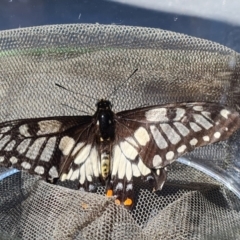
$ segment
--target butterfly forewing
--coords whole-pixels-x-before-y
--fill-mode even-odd
[[[72,143],[79,141],[86,142],[84,132],[92,121],[92,117],[86,116],[79,117],[58,117],[35,119],[16,120],[3,123],[0,124],[0,164],[7,167],[12,166],[16,168],[25,170],[33,174],[37,174],[47,179],[58,178],[63,171],[72,163],[70,160],[72,156],[68,156],[74,146]]]
[[[185,153],[193,150],[194,148],[202,146],[226,139],[239,128],[240,124],[238,113],[220,105],[212,103],[198,102],[193,103],[183,103],[149,107],[122,112],[117,114],[116,120],[121,127],[122,131],[119,130],[118,139],[121,141],[129,142],[129,138],[132,144],[128,151],[131,152],[133,148],[137,149],[140,157],[144,163],[149,168],[162,168],[169,164]],[[125,153],[128,149],[126,147]]]

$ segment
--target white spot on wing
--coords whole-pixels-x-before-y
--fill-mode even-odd
[[[178,130],[182,136],[187,136],[189,133],[190,132],[188,128],[183,125],[183,124],[179,122],[175,122],[173,123]]]
[[[53,178],[58,178],[59,176],[57,169],[55,166],[52,166],[49,171],[49,175]]]
[[[176,111],[176,115],[174,119],[172,120],[175,121],[180,121],[185,114],[186,110],[185,112],[185,109],[181,108],[177,108]]]
[[[228,119],[228,116],[230,113],[231,112],[225,109],[222,109],[220,112],[220,113],[224,118]]]
[[[5,158],[2,156],[0,156],[0,162],[4,162]]]
[[[31,136],[29,132],[28,133],[29,128],[27,124],[23,124],[25,125],[21,125],[19,128],[19,131],[22,136],[26,137],[30,137]]]
[[[193,114],[193,117],[197,123],[198,123],[207,130],[213,126],[210,122],[205,119],[202,115],[197,114]]]
[[[97,188],[92,184],[89,184],[89,191],[92,192]]]
[[[186,149],[187,148],[186,145],[183,145],[181,146],[177,149],[178,154],[179,153],[183,153]]]
[[[85,145],[83,144],[85,143],[81,142],[77,144],[73,150],[71,155],[73,156]]]
[[[167,116],[166,117],[167,113],[167,109],[165,108],[155,108],[157,109],[152,109],[146,112],[145,114],[146,120],[152,122],[167,121],[169,120]]]
[[[12,141],[8,143],[8,145],[3,149],[6,151],[11,151],[14,147],[16,143],[15,139],[14,141],[13,139]]]
[[[123,184],[120,182],[119,181],[115,188],[116,192],[118,190],[122,190],[123,188]]]
[[[127,168],[126,170],[127,164],[127,160],[123,154],[122,155],[122,151],[120,157],[120,162],[121,164],[119,165],[117,173],[118,173],[118,177],[121,179],[123,179],[126,173]]]
[[[56,120],[46,120],[38,122],[39,130],[37,133],[37,135],[49,134],[58,132],[60,129],[62,125],[61,122],[60,122]]]
[[[151,180],[152,179],[153,181],[154,177],[152,175],[148,175],[147,177],[147,181]]]
[[[191,122],[189,123],[191,128],[194,132],[198,132],[202,130],[202,128],[195,123],[193,122]]]
[[[155,142],[160,149],[163,149],[167,147],[168,145],[164,138],[160,132],[156,127],[157,126],[151,125],[150,128],[152,135],[155,141]]]
[[[27,149],[31,141],[31,139],[24,139],[18,146],[16,150],[21,154],[25,153],[25,152]]]
[[[86,173],[85,168],[85,164],[83,164],[80,169],[80,181],[79,179],[80,184],[83,184],[84,183],[86,179],[84,178],[86,178],[85,173]]]
[[[129,182],[132,178],[132,167],[130,162],[128,161],[127,160],[126,171],[126,177]]]
[[[215,132],[214,135],[214,137],[218,139],[219,138],[221,137],[221,133],[219,132]]]
[[[34,173],[35,172],[40,175],[44,174],[44,167],[42,166],[38,166],[34,169]]]
[[[77,170],[73,171],[69,179],[69,180],[73,181],[77,179],[79,179],[80,171],[80,169],[75,169]]]
[[[203,136],[203,140],[207,142],[211,140],[210,139],[209,136]]]
[[[0,141],[0,150],[5,146],[8,141],[9,143],[10,137],[11,139],[10,135],[7,135],[3,137]]]
[[[92,182],[92,174],[91,176],[87,170],[86,177],[89,182]]]
[[[166,135],[169,140],[172,144],[177,144],[181,139],[181,138],[169,124],[163,123],[164,124],[160,124],[160,126],[162,129],[162,130]]]
[[[121,142],[120,141],[120,146],[121,150],[128,159],[134,160],[138,154],[138,151],[129,143],[125,141]]]
[[[135,131],[134,136],[140,145],[145,146],[146,144],[150,139],[150,138],[146,129],[142,127],[140,127]]]
[[[75,142],[74,139],[67,136],[64,136],[61,140],[59,146],[59,148],[65,156],[69,155],[69,154],[74,146]]]
[[[210,120],[212,120],[211,117],[211,113],[206,111],[204,111],[200,113],[205,117]]]
[[[193,107],[193,110],[198,111],[203,111],[203,106],[201,106],[197,105]]]
[[[96,162],[97,159],[95,151],[95,147],[93,152],[92,149],[90,153],[90,154],[85,163],[86,177],[89,182],[92,182],[93,170],[91,163],[93,158]]]
[[[172,151],[170,151],[166,153],[166,159],[169,160],[173,160],[174,156],[174,152]]]
[[[131,184],[127,184],[126,191],[129,191],[133,189],[133,184],[129,183]]]
[[[65,181],[67,178],[67,174],[65,173],[63,173],[60,178],[61,181]]]
[[[31,164],[27,162],[26,163],[25,161],[21,163],[21,165],[24,169],[28,169],[27,170],[31,168]]]
[[[8,160],[13,164],[15,164],[19,161],[18,160],[17,158],[13,156],[14,157],[12,157]]]
[[[29,148],[26,154],[26,157],[31,159],[35,160],[38,155],[41,148],[43,144],[46,139],[45,137],[41,137],[41,138],[36,139],[33,143]]]
[[[199,141],[195,138],[194,138],[190,140],[190,144],[193,146],[195,146],[198,142]]]
[[[99,155],[97,150],[96,147],[93,147],[91,151],[90,163],[92,167],[93,175],[96,177],[100,176],[99,175],[100,170],[100,166]]]
[[[138,167],[138,168],[143,176],[145,176],[151,173],[150,169],[142,162],[141,158],[139,158]]]
[[[40,160],[47,162],[50,161],[51,158],[53,154],[55,148],[56,142],[56,137],[51,137],[48,141],[44,148],[40,157]]]
[[[138,177],[142,174],[140,172],[137,165],[136,164],[132,164],[132,168],[133,176]]]
[[[82,148],[78,153],[74,160],[75,165],[76,164],[80,164],[84,162],[89,155],[91,150],[91,147],[93,147],[89,144],[88,144]]]
[[[135,140],[131,137],[126,137],[128,138],[124,139],[132,145],[136,147],[138,147],[138,146]]]
[[[119,166],[122,153],[120,148],[117,144],[113,149],[113,161],[112,165],[113,163],[112,167],[113,165],[112,170],[112,176],[115,176],[118,170]]]
[[[66,179],[68,179],[68,181],[71,177],[73,173],[73,169],[71,168],[68,173]]]
[[[161,167],[163,162],[162,163],[162,159],[159,155],[155,155],[153,158],[153,167],[157,167],[155,168],[160,167]]]
[[[83,184],[87,179],[90,183],[92,181],[92,177],[94,174],[97,178],[99,175],[99,156],[97,151],[95,147],[92,147],[92,149],[90,144],[88,144],[80,150],[77,156],[74,161],[74,163],[79,164],[83,163],[79,170],[78,169],[74,171],[71,169],[68,174],[67,177],[69,179],[73,181],[74,180],[79,179],[80,184]]]

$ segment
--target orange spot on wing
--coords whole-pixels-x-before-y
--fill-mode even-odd
[[[111,190],[107,190],[106,195],[108,197],[114,196],[113,195],[113,191]]]
[[[127,206],[129,206],[133,204],[133,203],[132,199],[128,198],[124,201],[124,205]]]

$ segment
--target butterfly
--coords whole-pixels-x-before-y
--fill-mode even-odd
[[[123,205],[127,208],[131,208],[134,203],[134,194],[133,177],[140,177],[145,181],[151,182],[153,190],[161,190],[167,177],[166,167],[184,154],[193,150],[198,147],[210,144],[218,141],[225,140],[240,128],[240,120],[238,112],[229,108],[216,103],[198,102],[165,104],[145,107],[114,113],[110,101],[103,99],[97,102],[95,115],[90,116],[86,115],[80,116],[62,116],[16,120],[0,123],[0,166],[11,167],[27,171],[31,174],[39,175],[48,181],[52,182],[57,179],[74,181],[78,181],[78,189],[94,193],[99,185],[106,185],[106,196],[115,196],[115,203]]]

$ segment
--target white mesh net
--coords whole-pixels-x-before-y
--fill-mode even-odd
[[[90,111],[83,102],[94,108],[96,100],[82,96],[86,93],[95,98],[110,98],[114,105],[114,112],[146,105],[186,101],[204,101],[217,102],[234,107],[239,106],[240,100],[239,82],[240,68],[239,55],[230,49],[212,42],[175,33],[154,29],[119,26],[85,25],[57,25],[14,30],[0,32],[0,99],[1,103],[0,120],[62,115],[82,115],[81,111]],[[214,176],[217,181],[197,169],[175,162],[170,168],[167,182],[162,191],[152,192],[148,184],[135,178],[135,208],[130,212],[114,204],[114,200],[105,198],[103,187],[98,189],[98,194],[77,192],[75,183],[61,183],[54,185],[46,183],[38,178],[22,172],[6,177],[6,169],[1,168],[0,195],[0,231],[1,239],[156,239],[240,239],[240,202],[237,196],[240,192],[239,179],[240,179],[239,150],[240,132],[236,132],[229,140],[198,149],[184,157],[184,161]],[[79,93],[79,95],[61,90],[55,86],[55,82]],[[125,81],[137,67],[138,70],[129,81]],[[117,87],[116,95],[111,95]],[[71,107],[65,107],[60,104],[66,104]]]

